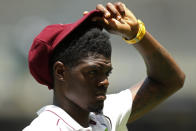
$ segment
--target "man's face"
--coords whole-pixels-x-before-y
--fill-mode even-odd
[[[80,60],[78,65],[70,69],[69,69],[67,78],[66,79],[66,89],[63,91],[65,98],[77,105],[80,108],[89,112],[95,112],[99,113],[102,110],[104,101],[106,98],[106,92],[109,85],[108,78],[109,74],[111,73],[112,67],[111,62],[111,58],[107,58],[102,55],[93,55]]]

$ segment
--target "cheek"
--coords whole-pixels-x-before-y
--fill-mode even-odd
[[[92,81],[89,81],[91,80],[85,78],[82,74],[78,75],[76,76],[78,77],[72,77],[69,81],[68,86],[68,90],[67,90],[64,92],[65,96],[66,97],[71,101],[75,103],[77,105],[84,109],[88,109],[86,108],[90,105],[89,104],[93,103],[94,91],[93,92],[94,85],[93,87]]]

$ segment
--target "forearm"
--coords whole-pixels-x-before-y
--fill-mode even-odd
[[[144,37],[139,43],[135,44],[134,45],[134,46],[139,52],[142,56],[145,62],[147,70],[147,76],[151,79],[157,82],[166,86],[174,86],[177,88],[179,88],[183,86],[184,80],[185,75],[184,74],[174,60],[169,54],[164,47],[161,46],[158,41],[156,41],[147,31]]]
[[[103,13],[105,17],[94,19],[102,23],[104,28],[109,32],[123,36],[128,43],[135,43],[137,39],[132,39],[137,37],[139,41],[142,37],[141,41],[133,45],[139,52],[142,56],[146,64],[147,70],[147,76],[146,80],[130,88],[132,95],[133,101],[132,112],[128,122],[131,122],[142,116],[153,108],[158,104],[159,104],[180,88],[181,88],[184,82],[185,75],[178,66],[174,60],[169,54],[147,31],[143,38],[143,36],[145,29],[142,23],[137,23],[139,22],[131,11],[121,2],[118,2],[114,4],[108,3],[105,8],[103,5],[97,5],[97,9]]]
[[[146,33],[146,34],[142,40],[138,43],[134,44],[134,46],[139,52],[142,56],[145,62],[147,70],[147,77],[144,82],[139,83],[130,89],[132,93],[133,101],[133,106],[131,115],[129,119],[129,123],[130,123],[142,116],[171,95],[183,86],[185,76],[174,60],[164,48],[147,32]]]

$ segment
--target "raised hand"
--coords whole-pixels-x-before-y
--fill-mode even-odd
[[[138,31],[138,24],[137,19],[131,11],[126,7],[124,3],[120,2],[115,2],[117,3],[107,3],[106,7],[101,4],[98,4],[96,7],[96,9],[102,12],[103,12],[103,17],[95,17],[94,16],[93,21],[96,21],[101,22],[106,30],[111,33],[116,34],[117,34],[128,39],[131,39],[135,37]]]

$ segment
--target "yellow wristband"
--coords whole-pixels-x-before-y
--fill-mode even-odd
[[[130,40],[127,40],[127,39],[123,37],[123,39],[126,43],[130,44],[134,44],[138,42],[143,39],[144,35],[145,35],[146,31],[144,23],[140,20],[138,18],[139,29],[137,34],[136,37]]]

